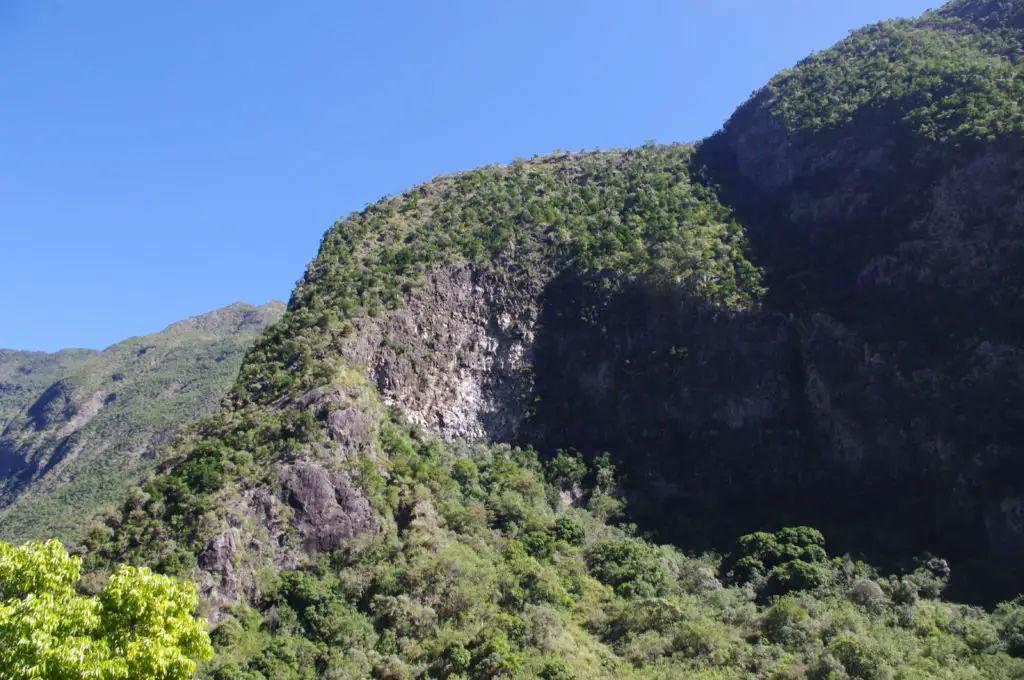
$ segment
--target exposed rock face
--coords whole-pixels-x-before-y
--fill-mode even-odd
[[[363,319],[342,346],[345,359],[361,369],[386,402],[400,406],[412,421],[445,438],[515,440],[524,423],[533,393],[532,355],[541,293],[538,281],[462,264],[437,269],[400,310],[380,317]],[[260,486],[243,491],[244,504],[234,504],[218,533],[201,553],[199,580],[204,598],[213,605],[215,620],[220,607],[256,596],[255,574],[261,563],[289,569],[301,565],[307,555],[333,551],[359,535],[378,532],[382,527],[367,498],[343,470],[359,453],[376,457],[373,442],[376,414],[357,388],[326,387],[311,390],[294,401],[283,401],[274,408],[295,408],[316,415],[329,442],[296,452],[292,460],[274,466],[280,491],[272,494]]]
[[[243,578],[236,563],[242,548],[241,532],[235,527],[217,536],[198,556],[198,565],[206,572],[200,580],[199,584],[202,597],[216,608],[236,602],[234,594],[243,588]]]
[[[198,555],[199,572],[193,576],[199,584],[202,597],[212,606],[210,613],[213,621],[219,619],[222,607],[259,596],[257,574],[261,565],[272,565],[282,569],[297,568],[307,555],[333,551],[359,535],[381,531],[380,521],[366,498],[346,473],[328,468],[323,463],[310,460],[298,460],[276,465],[274,469],[279,491],[275,494],[266,487],[255,487],[242,492],[242,503],[232,503],[221,521],[219,532]]]
[[[286,503],[294,510],[293,523],[303,540],[303,547],[309,553],[329,552],[338,548],[345,542],[361,534],[377,532],[380,528],[379,522],[366,498],[344,473],[332,472],[317,464],[310,462],[298,462],[280,471]]]
[[[355,452],[369,449],[371,433],[369,417],[359,409],[349,407],[342,410],[333,411],[327,416],[326,423],[328,437],[339,445],[344,452]]]
[[[816,310],[792,316],[786,309],[731,313],[694,300],[671,283],[654,280],[627,282],[566,273],[532,288],[516,288],[485,272],[461,266],[439,271],[401,312],[368,322],[349,346],[350,357],[364,361],[383,393],[412,419],[440,436],[513,441],[534,445],[546,453],[570,446],[592,456],[609,451],[621,464],[634,518],[665,537],[693,547],[715,545],[721,538],[794,522],[819,525],[842,550],[867,551],[877,560],[929,550],[952,556],[962,566],[979,555],[1010,557],[1024,550],[1017,475],[994,479],[993,470],[1014,470],[1018,444],[1006,438],[1020,418],[1009,412],[1015,399],[997,401],[1004,395],[1024,394],[1024,364],[1019,346],[975,339],[949,355],[918,351],[894,329],[888,341],[879,336],[885,330]],[[348,446],[351,414],[338,410],[327,422],[331,438]],[[878,267],[874,256],[865,267]]]
[[[773,121],[743,110],[727,132],[707,143],[698,160],[725,183],[768,273],[769,297],[761,311],[726,311],[695,299],[675,282],[566,271],[556,276],[531,262],[532,275],[465,264],[438,266],[398,311],[360,320],[341,346],[345,359],[363,368],[388,403],[399,405],[411,421],[442,437],[518,442],[548,453],[570,446],[591,457],[607,451],[621,464],[634,519],[685,546],[704,547],[749,531],[796,523],[818,525],[840,550],[865,551],[875,562],[928,550],[955,558],[955,571],[976,582],[995,582],[964,571],[964,565],[994,556],[1008,564],[1024,553],[1021,504],[1024,379],[1024,308],[1018,271],[1022,271],[1024,154],[1011,145],[955,154],[928,143],[893,142],[881,134],[803,140],[790,137]],[[346,482],[310,472],[290,476],[291,505],[307,516],[294,521],[308,550],[318,550],[372,528],[357,504],[346,506]],[[372,451],[372,424],[362,411],[321,393],[304,396],[300,408],[332,407],[322,420],[336,454]]]
[[[433,272],[427,286],[413,294],[403,309],[380,319],[367,319],[345,351],[348,357],[368,367],[385,400],[400,405],[412,421],[441,436],[449,438],[508,440],[515,438],[529,403],[532,384],[529,368],[538,310],[539,280],[508,274],[500,274],[461,264]]]

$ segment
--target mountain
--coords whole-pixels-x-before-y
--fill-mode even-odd
[[[734,501],[774,474],[772,507],[788,506],[788,516],[809,519],[850,550],[859,545],[890,557],[909,550],[931,550],[952,558],[960,568],[962,592],[988,588],[1007,594],[1023,586],[1015,566],[1024,552],[1023,422],[1018,405],[1024,397],[1024,227],[1022,130],[1024,11],[1020,2],[956,1],[915,20],[873,25],[778,76],[737,110],[721,132],[702,144],[699,161],[745,226],[757,262],[765,268],[766,307],[786,315],[798,363],[786,437],[800,441],[805,455],[799,475],[787,474],[786,452],[757,458],[760,467],[726,497]]]
[[[0,539],[7,540],[60,536],[66,539],[82,535],[83,521],[103,506],[116,503],[153,468],[159,449],[169,442],[178,426],[214,409],[235,380],[243,355],[260,332],[283,314],[284,304],[275,301],[259,307],[240,303],[174,324],[159,333],[129,339],[101,351],[67,350],[54,354],[10,352],[0,353],[7,391],[5,426],[0,434]]]
[[[94,350],[77,349],[63,350],[56,353],[32,352],[0,349],[0,432],[4,430],[10,420],[43,392],[51,384],[62,377],[70,370],[96,353]]]
[[[197,580],[219,655],[201,671],[214,678],[1023,678],[1024,606],[1018,599],[987,610],[940,599],[946,586],[980,603],[1010,595],[1022,585],[1014,568],[1024,542],[1020,441],[1022,251],[1020,73],[1024,15],[1020,1],[955,1],[916,20],[872,25],[779,75],[738,109],[721,131],[702,143],[540,157],[438,178],[351,215],[327,231],[281,322],[269,328],[246,356],[224,408],[189,427],[170,447],[155,476],[82,543],[86,566],[99,577],[119,561]]]

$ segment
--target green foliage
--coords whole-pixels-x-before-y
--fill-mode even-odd
[[[51,355],[0,352],[0,383],[8,369],[20,385],[30,378],[37,380],[18,393],[38,397],[20,402],[21,412],[10,414],[10,428],[2,427],[5,390],[0,388],[0,446],[24,466],[0,480],[0,539],[14,541],[54,536],[69,540],[81,538],[87,520],[105,506],[119,503],[133,485],[139,484],[154,467],[157,452],[181,425],[216,408],[236,377],[245,352],[262,329],[284,312],[280,302],[257,307],[240,303],[172,325],[162,332],[123,341],[100,352],[66,351]],[[27,354],[11,366],[4,365],[6,356]],[[37,382],[42,378],[51,381],[44,386]]]
[[[581,487],[588,470],[585,462],[580,454],[574,451],[558,451],[555,457],[546,463],[547,478],[561,490],[571,490]]]
[[[571,545],[576,546],[582,545],[586,539],[586,530],[583,524],[569,516],[563,515],[556,520],[552,529],[553,536],[558,540],[563,541]]]
[[[950,578],[950,568],[945,560],[932,556],[919,557],[919,566],[905,579],[915,586],[920,596],[932,599],[937,599],[948,583]]]
[[[811,56],[792,70],[776,76],[756,99],[758,106],[767,107],[793,131],[807,133],[826,131],[881,116],[924,137],[940,141],[992,140],[1002,135],[1024,132],[1024,116],[1017,105],[1024,93],[1019,46],[1022,31],[1008,14],[997,11],[984,14],[987,31],[979,31],[979,14],[972,12],[981,2],[958,2],[916,21],[903,20],[880,23],[859,30],[830,49]]]
[[[771,594],[786,593],[796,590],[814,590],[827,584],[833,575],[828,565],[809,562],[797,559],[787,562],[776,567],[772,570],[766,588]]]
[[[565,507],[535,451],[440,441],[406,424],[397,411],[388,411],[377,425],[377,453],[387,477],[372,466],[361,473],[385,522],[380,534],[360,537],[333,554],[314,557],[302,569],[277,571],[261,585],[260,599],[232,609],[211,636],[217,654],[198,669],[202,678],[382,678],[593,677],[597,678],[764,677],[1024,678],[1024,662],[1009,655],[1023,638],[1019,605],[1006,604],[995,614],[916,596],[921,585],[949,576],[940,560],[925,558],[912,573],[875,583],[866,565],[827,556],[822,534],[806,526],[746,535],[722,566],[735,577],[744,563],[753,577],[722,586],[715,578],[717,559],[689,557],[607,524],[586,509]],[[197,442],[190,462],[161,477],[126,505],[121,525],[89,554],[94,565],[119,556],[170,560],[183,544],[197,551],[210,537],[188,519],[232,491],[242,477],[264,484],[260,471],[279,446],[295,448],[312,433],[286,412],[255,414],[251,407],[231,415],[234,427],[206,423],[207,439]],[[586,476],[580,494],[605,498],[595,484],[615,484],[615,470],[602,461],[603,473]],[[146,547],[149,535],[171,539],[178,548]],[[906,586],[916,599],[900,600],[896,593]]]
[[[635,539],[619,539],[602,541],[592,546],[588,552],[588,566],[597,579],[615,588],[617,593],[625,597],[650,597],[665,593],[669,587],[669,576],[656,550],[645,542]]]
[[[780,598],[764,613],[761,623],[761,630],[764,637],[774,643],[786,645],[804,641],[805,637],[804,631],[801,627],[809,621],[810,615],[797,601],[786,598]]]
[[[199,601],[195,586],[126,565],[116,571],[96,598],[80,595],[74,590],[80,575],[80,559],[70,556],[56,539],[43,543],[32,542],[19,547],[0,542],[0,678],[40,677],[56,680],[88,678],[119,678],[182,679],[194,676],[196,660],[211,657],[212,649],[202,620],[193,617]]]
[[[294,293],[287,315],[251,349],[227,409],[200,422],[171,452],[165,468],[87,543],[89,567],[102,572],[121,559],[185,571],[225,523],[248,530],[253,518],[245,505],[255,490],[278,490],[274,469],[297,459],[315,459],[350,473],[381,518],[381,532],[356,538],[332,553],[268,564],[248,552],[238,556],[267,570],[257,597],[231,610],[212,635],[217,654],[199,669],[209,678],[705,678],[1024,678],[1021,604],[1005,604],[992,614],[940,599],[948,574],[940,561],[926,560],[912,573],[886,578],[848,558],[829,558],[822,533],[805,526],[745,535],[721,566],[714,555],[692,556],[652,543],[617,521],[623,513],[619,476],[608,455],[597,455],[589,469],[570,451],[542,463],[535,451],[504,445],[440,440],[407,423],[398,409],[387,409],[365,366],[351,362],[346,343],[375,317],[399,309],[438,267],[468,263],[513,285],[537,286],[562,273],[608,274],[606,283],[648,276],[676,284],[717,309],[737,314],[759,304],[760,273],[745,256],[745,236],[711,189],[691,180],[689,146],[649,146],[629,151],[561,155],[442,177],[346,217],[325,234],[320,252]],[[872,29],[774,82],[768,93],[790,130],[814,135],[880,110],[930,139],[975,139],[1017,124],[980,106],[957,114],[956,93],[943,93],[942,69],[963,67],[970,101],[997,101],[1013,88],[1003,60],[979,57],[974,37],[900,23]],[[338,456],[324,429],[331,407],[357,408],[372,421],[370,451]],[[412,362],[417,350],[383,339],[390,352]],[[318,392],[343,403],[306,407]],[[673,361],[690,361],[685,347],[671,353]]]
[[[32,404],[45,390],[96,353],[92,350],[64,350],[54,353],[17,351],[0,349],[0,434],[4,431],[9,423],[24,409]]]
[[[1008,653],[1019,658],[1024,658],[1024,599],[1020,598],[1014,601],[1000,604],[995,613],[995,619],[1000,637],[1005,644]]]
[[[824,547],[824,537],[815,529],[808,527],[788,527],[775,533],[759,532],[741,537],[737,543],[738,549],[731,557],[733,578],[742,583],[750,583],[763,591],[764,596],[774,596],[797,590],[812,590],[824,586],[833,579],[832,567],[828,563],[828,556]]]

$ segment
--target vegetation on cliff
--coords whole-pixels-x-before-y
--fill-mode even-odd
[[[364,318],[391,313],[429,277],[431,268],[462,261],[539,278],[567,270],[607,273],[592,284],[613,286],[638,275],[667,280],[713,308],[741,310],[756,306],[760,293],[757,269],[745,258],[742,232],[708,190],[688,179],[689,148],[672,146],[538,159],[437,180],[350,217],[331,229],[283,318],[248,355],[229,408],[197,424],[171,455],[167,468],[86,543],[87,564],[100,571],[119,561],[150,564],[167,573],[205,578],[211,597],[222,597],[224,582],[238,603],[222,605],[212,637],[217,654],[201,671],[213,678],[413,677],[794,677],[1024,677],[1014,641],[1021,609],[1010,603],[995,614],[938,600],[949,573],[944,561],[927,558],[901,575],[887,576],[852,558],[828,555],[821,534],[805,528],[745,536],[724,561],[713,555],[694,556],[650,542],[627,520],[613,464],[605,457],[586,462],[567,452],[544,464],[535,452],[500,444],[445,442],[407,423],[400,409],[384,405],[366,367],[355,364],[342,351]],[[283,476],[300,459],[350,475],[382,521],[377,529],[323,550],[287,520],[310,510]],[[333,416],[357,410],[370,420],[369,439],[363,447],[344,447],[332,429]],[[263,489],[287,503],[256,501]]]
[[[811,678],[820,679],[1024,678],[1024,601],[1016,600],[987,609],[941,599],[956,572],[945,560],[909,547],[988,534],[1013,546],[1017,419],[1013,412],[1021,362],[1017,300],[995,292],[1019,288],[1016,161],[1005,153],[1018,139],[1020,2],[959,0],[920,19],[873,25],[778,77],[740,109],[721,133],[698,148],[676,145],[543,157],[439,178],[357,212],[331,227],[280,321],[249,352],[225,408],[191,426],[169,449],[158,472],[80,546],[89,580],[127,563],[198,581],[216,655],[199,667],[201,676],[221,679],[314,678]],[[583,400],[549,375],[537,375],[520,441],[443,440],[383,391],[396,376],[374,361],[380,347],[395,355],[425,356],[460,330],[433,331],[405,307],[441,273],[457,266],[491,276],[548,304],[533,330],[554,348],[543,365],[525,362],[515,370],[553,374],[604,400],[601,409],[573,410]],[[751,529],[719,554],[657,543],[658,536],[694,536],[693,525],[719,526],[715,512]],[[778,519],[805,516],[840,531],[844,546],[887,544],[905,563],[882,572],[857,556],[832,553],[821,531]],[[405,313],[417,347],[400,346],[379,321]],[[1010,240],[998,253],[976,250],[993,231]],[[407,392],[453,378],[436,366]],[[647,508],[641,525],[626,502],[629,495]],[[981,304],[995,309],[985,324],[971,324]],[[978,192],[992,194],[986,210],[971,210]],[[508,319],[486,318],[486,328],[516,328]]]
[[[800,521],[814,521],[838,546],[870,545],[890,559],[913,545],[941,552],[956,564],[953,592],[991,602],[1022,587],[1015,569],[1022,541],[1017,513],[1024,427],[1016,406],[1024,396],[1024,279],[1019,275],[1024,239],[1018,188],[1024,180],[1024,139],[1020,119],[1022,14],[1019,1],[954,1],[919,18],[873,24],[782,73],[740,107],[720,132],[703,142],[695,156],[704,178],[721,188],[722,198],[744,225],[767,289],[763,308],[788,315],[803,383],[804,411],[795,418],[806,461],[823,465],[825,472],[769,485],[797,501]],[[732,500],[749,496],[752,487],[742,485]]]
[[[553,270],[610,271],[631,276],[643,273],[667,277],[688,287],[698,297],[734,308],[754,305],[760,294],[759,273],[746,257],[744,232],[708,188],[689,179],[688,162],[693,149],[685,145],[643,147],[629,150],[556,155],[439,178],[397,197],[387,198],[336,224],[324,237],[319,253],[295,291],[286,318],[259,341],[242,368],[233,403],[269,403],[288,391],[307,389],[329,376],[331,368],[320,358],[333,340],[352,332],[352,320],[399,307],[404,296],[423,282],[428,271],[462,260],[536,278]]]
[[[201,668],[203,677],[224,678],[538,678],[751,678],[1001,678],[1024,677],[1021,642],[1024,606],[1006,603],[994,613],[938,599],[950,573],[942,559],[925,559],[909,573],[884,577],[863,562],[827,554],[823,537],[813,529],[799,528],[744,536],[724,563],[714,555],[688,556],[673,547],[653,545],[622,521],[622,501],[614,495],[614,471],[605,460],[591,467],[567,453],[544,465],[533,452],[506,447],[444,443],[400,423],[397,413],[380,424],[377,451],[385,457],[386,478],[367,465],[360,480],[385,520],[382,532],[365,535],[332,552],[314,555],[303,568],[262,570],[256,597],[230,608],[211,634],[217,656]],[[172,499],[169,483],[149,487],[150,498],[130,512],[119,534],[127,549],[169,530],[152,512]],[[576,499],[568,508],[562,497]]]
[[[882,118],[913,134],[944,142],[991,141],[1003,136],[1024,131],[1024,115],[1017,105],[1024,93],[1024,77],[1020,46],[1024,28],[1018,2],[980,1],[953,2],[916,20],[898,20],[878,23],[859,30],[830,49],[811,56],[792,69],[778,74],[755,97],[756,106],[772,111],[791,131],[808,134],[839,129],[854,124],[876,125]]]

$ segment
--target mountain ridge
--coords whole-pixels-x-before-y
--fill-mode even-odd
[[[69,505],[87,514],[123,495],[131,485],[141,482],[159,448],[168,442],[177,426],[214,408],[236,374],[244,352],[260,330],[283,313],[283,303],[274,302],[258,307],[239,303],[179,322],[158,333],[130,338],[100,351],[72,355],[78,360],[44,389],[40,389],[0,431],[0,535],[5,539],[59,535],[68,540],[83,531],[81,519],[60,512],[61,505]],[[31,355],[39,362],[49,358]]]

